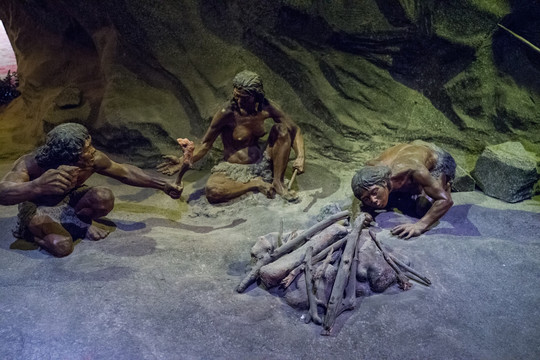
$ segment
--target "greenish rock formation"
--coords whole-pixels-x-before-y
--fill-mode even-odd
[[[250,69],[262,75],[268,97],[276,101],[300,125],[306,136],[308,159],[330,158],[359,164],[392,144],[419,139],[433,142],[450,151],[464,168],[470,170],[468,159],[488,145],[518,139],[540,149],[540,83],[540,55],[530,46],[496,24],[501,24],[534,44],[540,44],[538,3],[529,1],[458,0],[453,2],[409,0],[340,2],[315,0],[243,1],[184,1],[112,0],[107,2],[34,0],[2,0],[0,15],[17,56],[21,96],[0,110],[0,158],[12,158],[35,147],[51,125],[67,121],[77,121],[89,127],[96,145],[106,151],[123,155],[139,165],[153,166],[161,154],[179,151],[174,139],[184,136],[196,141],[201,138],[211,118],[231,96],[231,80],[238,71]],[[66,95],[66,89],[78,89],[82,97],[78,105],[63,107],[54,103]]]
[[[452,184],[452,191],[461,192],[474,191],[476,183],[472,176],[465,170],[459,165],[456,168],[456,174],[454,180]]]
[[[487,195],[498,198],[507,202],[514,203],[530,198],[533,193],[533,187],[538,179],[538,174],[536,170],[536,158],[534,154],[525,150],[522,144],[518,142],[509,142],[497,145],[488,146],[481,154],[472,173],[482,191]]]

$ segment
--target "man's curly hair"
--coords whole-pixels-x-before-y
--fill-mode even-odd
[[[352,189],[355,196],[360,200],[361,196],[362,190],[366,190],[372,186],[375,185],[390,187],[390,181],[391,169],[387,166],[366,166],[360,169],[353,177],[351,184]]]
[[[47,135],[46,143],[36,150],[35,159],[38,165],[44,169],[55,169],[61,165],[74,165],[79,159],[85,144],[86,140],[90,138],[88,131],[85,126],[75,123],[65,123],[55,127]]]

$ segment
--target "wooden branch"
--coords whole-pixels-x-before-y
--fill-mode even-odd
[[[314,254],[312,262],[315,264],[322,260],[333,253],[334,249],[338,249],[342,247],[346,240],[346,237],[344,237],[329,246],[315,255]],[[297,267],[291,271],[289,273],[282,281],[280,285],[286,289],[303,270],[304,272],[304,265],[302,264]]]
[[[358,265],[358,257],[354,255],[349,273],[349,276],[345,290],[345,294],[341,303],[338,308],[337,312],[336,317],[345,311],[351,310],[355,308],[356,304],[356,276]]]
[[[303,245],[289,253],[262,267],[259,272],[259,278],[266,288],[271,288],[280,285],[281,281],[295,268],[302,265],[306,252],[307,247],[311,246],[314,248],[313,252],[318,253],[332,244],[346,236],[348,232],[346,228],[338,224],[333,224],[312,237]]]
[[[393,255],[389,254],[390,258],[399,266],[401,267],[415,276],[417,278],[414,278],[406,274],[410,279],[414,280],[423,284],[429,287],[432,283],[429,278],[426,277],[420,274],[410,267],[403,262],[398,259]]]
[[[334,250],[334,245],[336,245],[336,243],[330,247],[330,250],[319,267],[318,267],[316,273],[315,271],[314,278],[316,279],[323,278],[326,272],[326,270],[329,264],[332,263],[333,257],[334,259],[334,254],[339,255],[339,253],[335,253]],[[313,263],[316,263],[322,259],[321,253],[319,253],[317,257],[314,257]],[[346,238],[339,240],[342,244]],[[337,260],[337,256],[334,260],[335,261]],[[340,245],[339,245],[338,249],[342,246]]]
[[[306,265],[302,264],[301,265],[292,270],[281,282],[280,284],[284,289],[288,288],[300,273],[304,271]]]
[[[297,174],[298,173],[298,169],[294,169],[294,171],[288,184],[288,185],[287,189],[290,190]]]
[[[339,307],[341,306],[343,300],[343,296],[347,281],[350,276],[350,272],[353,259],[356,255],[356,246],[362,229],[364,225],[364,221],[366,217],[366,213],[361,213],[356,219],[353,225],[353,230],[347,237],[347,241],[342,255],[341,260],[331,294],[323,324],[323,330],[322,335],[330,335],[332,329],[338,314]]]
[[[398,286],[405,291],[411,288],[412,284],[409,281],[407,277],[399,268],[394,262],[383,248],[381,243],[377,240],[376,235],[372,230],[369,230],[369,234],[381,252],[384,258],[387,262],[394,270],[397,276]]]
[[[337,316],[338,316],[345,311],[352,310],[356,307],[356,292],[357,280],[356,280],[359,263],[359,254],[363,246],[368,238],[367,234],[366,234],[361,231],[359,235],[358,241],[356,245],[355,254],[351,267],[349,278],[345,292],[345,296],[338,311]]]
[[[314,225],[310,228],[301,233],[300,235],[295,238],[290,240],[282,246],[278,248],[270,255],[273,261],[278,258],[291,251],[297,247],[302,245],[305,241],[309,240],[312,236],[318,233],[328,227],[334,223],[347,217],[350,215],[349,211],[342,211],[331,216]]]
[[[313,247],[310,246],[306,251],[306,254],[304,259],[305,271],[305,278],[306,286],[309,308],[309,312],[306,318],[305,323],[312,321],[316,324],[320,325],[322,323],[322,319],[319,317],[318,312],[316,294],[315,292],[316,290],[313,285],[313,280],[312,273],[313,269],[312,262]]]
[[[249,272],[244,278],[237,286],[235,290],[239,293],[243,292],[254,282],[255,282],[259,274],[259,271],[261,267],[271,262],[272,260],[269,254],[265,254],[261,259],[259,259]]]
[[[290,240],[280,247],[276,249],[270,254],[266,255],[257,261],[250,271],[239,284],[236,288],[236,291],[240,293],[244,292],[257,278],[259,276],[259,272],[262,266],[266,265],[291,251],[298,246],[302,244],[314,235],[336,222],[349,216],[349,211],[343,211],[329,217],[314,225],[295,238]]]

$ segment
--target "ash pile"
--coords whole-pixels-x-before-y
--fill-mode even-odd
[[[396,256],[377,239],[376,227],[370,227],[372,219],[368,213],[360,213],[351,226],[349,211],[342,211],[328,217],[304,231],[283,232],[282,230],[259,237],[251,251],[253,265],[251,270],[235,289],[241,294],[253,283],[257,281],[259,285],[282,296],[289,305],[300,310],[308,310],[304,317],[306,323],[312,322],[322,326],[322,335],[332,335],[338,317],[344,312],[355,308],[359,297],[382,292],[393,286],[397,286],[404,291],[412,286],[410,279],[426,286],[431,284],[430,280],[413,269],[403,256]]]

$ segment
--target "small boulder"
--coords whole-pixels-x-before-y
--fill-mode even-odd
[[[525,150],[523,146],[520,142],[507,142],[500,144],[486,147],[478,159],[472,174],[481,190],[487,195],[512,203],[518,202],[527,199],[531,197],[533,187],[538,178],[538,174],[536,168],[536,158],[534,154]]]
[[[458,165],[456,168],[456,172],[454,180],[452,186],[452,191],[457,192],[461,192],[474,191],[476,183],[472,176],[468,172]]]

